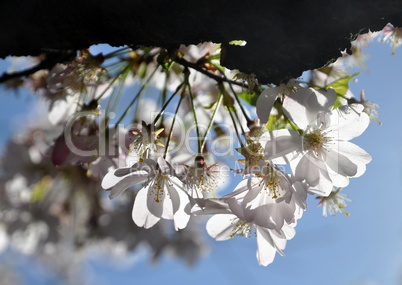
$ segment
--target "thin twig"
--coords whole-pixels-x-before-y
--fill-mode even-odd
[[[167,142],[165,147],[164,156],[163,156],[165,159],[168,151],[169,145],[173,132],[173,130],[176,119],[179,109],[179,108],[184,97],[184,95],[185,89],[183,89],[181,96],[176,109],[171,126],[168,137]]]
[[[200,66],[194,63],[188,61],[183,58],[178,58],[174,59],[175,62],[184,66],[187,67],[191,68],[215,80],[218,84],[221,83],[226,82],[230,83],[247,88],[248,88],[248,86],[238,82],[219,76],[212,73],[206,70]]]
[[[219,108],[223,98],[224,94],[221,92],[217,102],[216,105],[215,109],[211,118],[203,139],[201,145],[201,150],[200,152],[202,155],[204,147],[206,143],[207,138],[210,130],[213,124],[215,117],[216,114]]]
[[[73,53],[60,54],[54,54],[46,53],[46,57],[45,59],[35,66],[22,71],[11,73],[3,73],[0,77],[0,83],[3,83],[9,80],[17,78],[26,77],[40,70],[47,69],[51,70],[55,64],[64,62],[70,60],[73,55]]]

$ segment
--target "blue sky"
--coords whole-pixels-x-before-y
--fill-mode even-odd
[[[215,242],[205,234],[209,247],[209,254],[192,267],[188,267],[182,261],[165,255],[157,264],[153,264],[141,248],[132,258],[138,255],[139,260],[120,270],[111,262],[90,259],[86,264],[94,284],[170,284],[190,283],[195,284],[239,284],[243,283],[256,284],[344,284],[349,285],[402,284],[402,215],[401,211],[402,191],[402,130],[400,126],[402,99],[401,83],[402,49],[396,49],[396,55],[391,55],[392,50],[390,46],[374,41],[365,52],[369,57],[366,62],[368,72],[361,71],[357,82],[352,82],[350,87],[355,96],[359,96],[361,89],[365,90],[366,98],[380,105],[380,119],[382,127],[373,122],[362,136],[352,141],[368,152],[374,160],[368,165],[366,173],[361,178],[351,179],[350,185],[343,190],[353,201],[349,206],[350,217],[340,215],[326,218],[322,217],[322,208],[316,208],[316,199],[309,199],[309,206],[296,228],[296,236],[288,243],[284,257],[277,255],[273,264],[266,267],[260,267],[255,257],[257,245],[254,237],[247,238],[237,237],[225,242]],[[2,111],[0,115],[0,126],[3,131],[0,137],[0,143],[4,143],[6,136],[15,128],[15,124],[10,124],[10,117],[18,116],[18,112],[24,112],[32,106],[32,100],[24,93],[17,100],[10,94],[6,94],[1,89]],[[44,284],[39,278],[36,284]],[[7,104],[7,110],[3,107]]]

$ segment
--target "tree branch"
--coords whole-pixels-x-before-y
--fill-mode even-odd
[[[22,71],[11,73],[3,73],[0,77],[0,83],[3,83],[9,80],[17,78],[26,77],[31,75],[36,72],[40,70],[53,68],[54,65],[58,63],[62,63],[68,61],[72,61],[75,55],[75,52],[69,51],[70,52],[54,53],[48,53],[46,54],[46,58],[39,63],[39,64],[35,66]]]

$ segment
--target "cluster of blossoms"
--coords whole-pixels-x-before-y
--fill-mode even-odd
[[[270,130],[265,127],[258,127],[259,131],[248,133],[246,142],[239,151],[244,155],[245,169],[233,170],[245,178],[231,193],[219,198],[200,198],[199,191],[191,191],[192,187],[201,188],[209,183],[214,183],[209,169],[203,166],[203,158],[198,156],[195,163],[196,173],[202,171],[205,183],[190,172],[178,173],[162,156],[155,159],[142,159],[131,167],[119,168],[110,172],[103,178],[102,187],[111,191],[110,198],[114,198],[134,184],[143,184],[134,202],[132,217],[137,226],[149,228],[156,224],[161,218],[174,220],[175,230],[185,228],[192,213],[196,215],[215,214],[207,223],[207,230],[210,235],[218,240],[224,240],[239,235],[249,236],[255,230],[258,246],[257,257],[261,265],[267,265],[273,261],[276,252],[282,253],[287,241],[295,235],[294,227],[307,207],[307,194],[319,194],[323,204],[328,202],[331,214],[337,205],[345,207],[343,203],[332,202],[338,193],[332,191],[334,187],[344,187],[348,185],[350,177],[357,177],[363,174],[367,164],[372,159],[365,151],[348,141],[358,136],[368,127],[370,119],[361,104],[344,105],[334,109],[337,96],[333,89],[323,91],[293,85],[283,90],[291,90],[280,105],[282,116],[287,118],[290,127],[277,130]],[[265,126],[267,117],[265,112],[270,112],[279,89],[275,87],[262,92],[257,103],[257,111]],[[291,176],[277,165],[290,164]]]
[[[102,187],[110,192],[111,200],[133,185],[142,185],[135,199],[132,215],[133,220],[137,226],[148,228],[153,226],[161,219],[174,220],[174,229],[179,230],[185,228],[191,216],[215,214],[207,223],[207,232],[218,240],[225,240],[238,235],[250,236],[255,230],[258,246],[257,257],[260,264],[265,266],[272,262],[277,251],[282,255],[287,241],[295,235],[295,227],[307,206],[307,194],[318,194],[326,211],[327,207],[333,213],[345,207],[344,201],[337,203],[342,195],[332,189],[347,186],[350,178],[362,175],[371,158],[365,151],[348,141],[362,134],[369,124],[369,116],[365,113],[363,104],[355,103],[335,107],[338,97],[334,89],[329,87],[325,89],[313,88],[292,79],[288,84],[267,88],[260,94],[256,103],[256,110],[259,120],[253,121],[247,118],[249,132],[242,132],[246,140],[239,140],[242,146],[237,150],[245,157],[240,161],[246,168],[232,170],[235,174],[240,174],[244,179],[232,192],[220,198],[216,198],[214,194],[221,173],[206,165],[202,147],[194,158],[194,167],[187,166],[176,169],[166,160],[167,147],[163,156],[150,152],[156,147],[157,133],[148,131],[134,141],[134,148],[139,150],[139,161],[130,166],[112,170],[103,178]],[[290,164],[290,175],[282,170],[285,164]],[[197,130],[197,140],[202,141],[200,134]],[[194,113],[195,121],[198,116]]]
[[[165,249],[185,258],[192,264],[204,249],[197,224],[208,215],[214,215],[205,223],[208,234],[217,240],[226,240],[239,235],[247,237],[255,235],[257,240],[257,258],[260,266],[272,263],[277,252],[282,255],[288,241],[295,236],[295,228],[307,207],[307,194],[315,195],[323,207],[323,215],[344,213],[349,199],[340,191],[349,184],[349,178],[362,176],[371,158],[368,153],[350,141],[363,133],[372,119],[378,122],[377,105],[365,99],[363,90],[359,101],[348,89],[348,83],[356,76],[347,74],[347,62],[361,63],[360,51],[372,34],[358,37],[352,47],[353,55],[345,54],[334,63],[313,72],[309,83],[294,79],[278,86],[262,85],[255,76],[229,70],[220,65],[220,45],[206,42],[197,46],[182,46],[176,50],[165,50],[160,48],[120,49],[109,54],[93,56],[88,50],[82,50],[73,62],[55,65],[51,70],[38,72],[25,79],[27,85],[43,98],[48,108],[44,119],[9,144],[1,165],[4,171],[0,183],[1,196],[0,231],[20,245],[29,244],[20,237],[29,236],[31,247],[54,251],[54,245],[64,238],[62,232],[67,233],[71,246],[82,246],[101,239],[123,244],[126,251],[135,248],[140,242],[147,243],[156,257]],[[399,30],[388,25],[380,36],[386,41],[392,40],[395,47],[399,42]],[[240,181],[237,186],[231,183],[231,192],[223,194],[228,177],[234,181]],[[16,150],[25,156],[17,164],[10,159]],[[229,161],[234,157],[238,158],[236,163]],[[27,208],[36,210],[28,214]],[[109,199],[103,193],[107,191]]]

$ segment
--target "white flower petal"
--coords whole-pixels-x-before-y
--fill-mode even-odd
[[[322,196],[326,196],[330,194],[333,188],[333,184],[329,174],[330,169],[326,166],[325,162],[317,158],[312,154],[306,153],[302,158],[304,162],[295,160],[290,162],[291,169],[294,174],[297,181],[302,181],[305,179],[310,187],[309,192],[318,194]]]
[[[263,91],[258,98],[256,105],[256,111],[261,124],[265,124],[268,122],[270,113],[272,108],[274,104],[280,89],[279,87],[276,87],[272,88],[268,88]]]
[[[347,157],[339,152],[339,151],[343,146],[343,142],[335,142],[337,141],[333,142],[331,148],[326,151],[323,151],[323,157],[327,165],[336,173],[343,176],[353,177],[357,172],[357,166]]]
[[[275,247],[282,256],[284,256],[284,253],[280,250],[285,250],[287,241],[286,237],[285,232],[282,230],[287,226],[289,225],[285,224],[284,225],[280,231],[278,232],[279,231],[268,230],[274,242]],[[288,234],[293,237],[295,234],[295,230],[294,233],[289,229],[286,229]]]
[[[145,160],[136,163],[132,166],[131,167],[119,168],[115,170],[114,174],[119,177],[127,175],[136,172],[141,171],[145,171],[150,174],[155,172],[156,166],[156,162],[153,160],[149,159],[145,159]]]
[[[157,203],[153,200],[156,207],[152,211],[154,212],[152,214],[149,209],[148,203],[149,193],[148,195],[149,187],[145,187],[139,191],[135,199],[132,214],[132,218],[135,224],[140,227],[149,228],[156,224],[160,220],[162,213],[162,202]],[[154,213],[160,213],[156,215]]]
[[[220,214],[230,214],[231,212],[227,203],[225,199],[219,198],[221,199],[214,198],[210,198],[208,199],[196,199],[196,205],[194,205],[191,211],[194,215],[201,215]]]
[[[232,198],[228,200],[228,204],[232,213],[236,215],[240,220],[247,221],[246,217],[245,217],[243,209],[236,199],[234,198]]]
[[[295,203],[304,210],[308,209],[307,208],[307,185],[304,183],[297,181],[293,184],[295,191],[293,194],[293,198],[295,199]]]
[[[337,97],[336,93],[333,89],[329,89],[327,92],[323,91],[318,91],[311,88],[298,88],[296,92],[290,95],[285,98],[283,104],[283,108],[285,115],[293,121],[299,128],[303,129],[307,129],[309,124],[317,119],[317,115],[321,112],[327,112],[331,110],[334,104]]]
[[[248,183],[249,183],[248,179],[245,179],[240,182],[233,191],[233,192],[228,194],[223,197],[223,199],[227,200],[233,197],[239,197],[240,194],[243,197],[249,189]]]
[[[257,243],[258,248],[257,251],[257,258],[260,265],[266,266],[273,262],[275,255],[277,251],[273,240],[268,230],[264,228],[260,227],[256,227]],[[280,249],[279,250],[281,253]]]
[[[346,187],[349,183],[349,177],[341,175],[337,173],[330,168],[328,168],[328,173],[332,185],[338,187]],[[320,195],[323,196],[327,196],[327,194],[323,194],[325,195]]]
[[[279,206],[274,199],[267,195],[264,189],[255,187],[246,195],[242,204],[245,218],[246,221],[252,222],[257,225],[272,229],[278,230],[279,231],[282,227],[285,219],[284,215],[287,209]]]
[[[272,160],[278,164],[288,164],[291,160],[297,156],[298,152],[302,150],[303,144],[302,137],[298,133],[291,130],[283,129],[266,132],[260,137],[260,142],[263,146],[265,142],[264,151],[264,160]]]
[[[320,177],[320,172],[318,166],[320,163],[319,159],[315,157],[315,155],[309,152],[307,152],[300,160],[297,165],[295,169],[295,176],[298,181],[302,181],[305,179],[307,183],[311,186],[315,186],[318,184]]]
[[[239,220],[235,215],[231,214],[219,214],[211,217],[208,221],[206,225],[206,229],[209,235],[219,241],[227,240],[227,239],[231,238],[234,232],[235,232],[236,226],[239,221]]]
[[[317,185],[311,187],[309,190],[310,193],[314,193],[321,196],[328,196],[331,192],[333,188],[334,183],[333,182],[329,177],[327,172],[322,172],[320,178],[320,179]]]
[[[133,165],[132,167],[120,168],[108,172],[103,179],[101,184],[102,188],[107,189],[112,188],[109,198],[113,199],[118,196],[126,189],[131,186],[136,184],[141,183],[147,180],[155,169],[155,161],[147,159],[142,162],[139,162]]]
[[[183,191],[174,187],[169,185],[167,189],[168,189],[169,197],[170,198],[173,210],[173,217],[175,228],[175,230],[182,229],[186,227],[188,222],[190,218],[190,203],[188,195]],[[166,201],[167,204],[170,201]]]
[[[120,181],[125,177],[118,177],[114,174],[115,172],[115,170],[111,170],[113,171],[109,171],[104,177],[101,183],[101,187],[106,190],[107,189],[109,189],[116,185],[119,181]]]
[[[141,171],[141,173],[137,173],[133,174],[123,177],[120,178],[114,177],[114,179],[109,179],[108,183],[112,183],[112,180],[117,181],[115,180],[120,179],[112,188],[109,197],[109,199],[113,199],[120,195],[125,190],[131,186],[135,185],[136,184],[141,183],[147,180],[149,176],[149,174]],[[102,186],[106,185],[107,187],[107,183],[103,184],[102,185]],[[104,177],[107,178],[107,176]]]
[[[290,240],[291,239],[295,236],[296,232],[293,226],[287,225],[289,224],[284,224],[283,228],[282,226],[282,231],[285,236],[286,240]],[[284,249],[283,247],[282,250]]]
[[[78,97],[76,96],[65,96],[67,97],[57,100],[53,101],[50,107],[50,109],[48,114],[48,118],[50,122],[54,125],[58,125],[62,122],[67,121],[74,113],[77,108],[78,104]]]
[[[371,160],[372,159],[370,155],[364,150],[358,146],[350,142],[344,141],[340,142],[337,143],[339,143],[339,147],[338,149],[339,153],[345,156],[357,166],[357,170],[356,174],[352,177],[358,177],[362,175],[365,171],[366,169],[366,164],[368,164]]]
[[[331,118],[331,126],[326,129],[327,133],[327,136],[332,137],[336,139],[343,140],[349,140],[359,136],[365,131],[368,126],[370,122],[369,116],[363,112],[364,106],[360,104],[353,104],[349,105],[342,106],[332,111]]]

